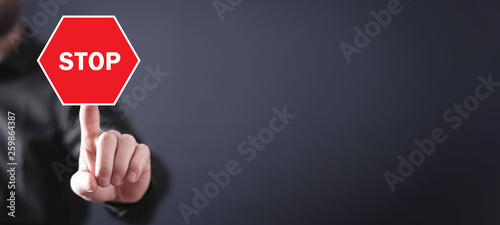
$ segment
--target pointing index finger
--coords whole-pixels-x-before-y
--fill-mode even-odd
[[[84,135],[89,136],[93,136],[97,137],[100,133],[101,132],[100,121],[100,116],[98,106],[94,105],[82,105],[80,108],[80,112],[79,116],[82,136]]]

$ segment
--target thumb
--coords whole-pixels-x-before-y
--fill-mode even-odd
[[[79,115],[81,130],[82,137],[87,136],[93,137],[97,137],[100,133],[101,132],[100,121],[100,116],[98,106],[82,105],[80,108],[80,113]]]
[[[93,194],[97,191],[98,187],[96,180],[93,174],[89,172],[83,171],[79,171],[74,174],[73,175],[71,179],[71,187],[74,193],[87,200],[91,200]]]

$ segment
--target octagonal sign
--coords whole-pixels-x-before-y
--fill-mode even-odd
[[[120,95],[140,61],[136,53],[122,29],[115,16],[63,16],[38,59],[39,64],[63,105],[115,105]]]

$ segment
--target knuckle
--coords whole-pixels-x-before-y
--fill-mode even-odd
[[[142,143],[137,146],[137,151],[141,151],[143,153],[141,154],[146,154],[146,155],[148,158],[150,154],[150,150],[148,146],[144,144],[142,144]]]
[[[120,136],[121,134],[119,131],[115,130],[109,130],[108,132],[113,134],[117,136]]]
[[[83,139],[82,144],[83,146],[83,150],[84,149],[88,151],[93,151],[95,150],[95,146],[94,146],[92,138],[91,138],[87,136]]]
[[[98,142],[99,144],[110,143],[116,142],[117,140],[116,136],[112,133],[108,132],[104,132],[106,133],[101,134],[98,139]]]
[[[136,140],[135,139],[132,135],[128,134],[124,134],[120,136],[120,141],[121,141],[127,144],[136,144]]]

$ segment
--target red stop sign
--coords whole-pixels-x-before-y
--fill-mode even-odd
[[[37,61],[38,62],[63,105],[115,105],[120,95],[140,61],[140,60],[118,22],[114,16],[63,16]]]

